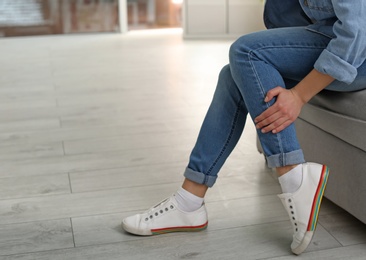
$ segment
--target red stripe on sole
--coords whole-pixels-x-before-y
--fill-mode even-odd
[[[205,224],[197,226],[183,226],[173,227],[158,229],[152,229],[151,231],[154,235],[157,234],[161,234],[173,232],[193,232],[200,231],[206,229],[208,225],[208,220]]]
[[[314,221],[317,222],[319,211],[320,206],[324,192],[327,181],[328,175],[328,171],[329,171],[327,166],[323,165],[322,171],[318,185],[317,190],[314,197],[312,205],[312,209],[310,214],[309,223],[308,221],[307,231],[311,231],[315,230],[316,226],[316,222],[315,224]]]

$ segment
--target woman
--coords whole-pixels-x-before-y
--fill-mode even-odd
[[[366,88],[366,32],[365,28],[366,2],[362,0],[287,0],[283,1],[267,0],[264,17],[268,30],[254,33],[239,38],[230,48],[230,63],[222,69],[214,97],[204,121],[197,141],[184,174],[185,180],[181,188],[169,198],[144,213],[125,218],[122,224],[126,231],[139,235],[150,235],[176,231],[197,231],[207,228],[207,214],[203,199],[208,188],[213,186],[220,169],[238,141],[243,130],[248,112],[254,121],[269,167],[276,168],[283,193],[279,196],[291,219],[294,233],[291,248],[294,254],[301,254],[310,243],[316,226],[319,209],[329,172],[326,166],[315,163],[306,163],[298,141],[293,123],[300,113],[302,106],[323,89],[338,91],[354,91]]]

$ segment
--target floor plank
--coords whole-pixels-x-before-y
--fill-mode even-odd
[[[62,173],[106,169],[111,168],[128,167],[153,164],[151,165],[163,164],[167,162],[173,163],[178,162],[185,162],[191,148],[189,145],[183,145],[175,148],[173,153],[170,146],[150,148],[136,149],[125,151],[116,151],[100,153],[84,154],[58,156],[38,158],[34,158],[20,159],[15,163],[11,161],[4,161],[0,170],[0,177],[23,176]]]
[[[36,158],[56,156],[64,156],[64,148],[62,142],[54,142],[52,143],[26,143],[14,145],[5,145],[3,144],[0,148],[0,161],[13,160],[17,160],[31,158]]]
[[[188,144],[193,146],[197,137],[197,133],[194,131],[178,131],[180,132],[164,133],[145,133],[136,135],[122,136],[110,137],[106,138],[77,140],[71,141],[65,141],[64,144],[65,154],[84,154],[96,152],[103,152],[114,151],[129,150],[143,148],[149,148],[154,147],[184,145]]]
[[[4,225],[0,224],[0,255],[7,255],[32,252],[54,250],[56,249],[73,248],[74,244],[70,219],[61,219],[58,220],[24,223],[8,225]]]
[[[344,246],[347,246],[359,244],[366,244],[366,227],[363,223],[344,211],[343,211],[336,214],[332,214],[320,217],[319,221],[328,231],[331,234]]]
[[[71,191],[70,187],[70,183],[68,174],[58,174],[54,175],[42,175],[17,177],[0,178],[0,200],[12,199],[19,198],[25,198],[37,196],[44,196],[62,194],[69,194]]]
[[[60,127],[60,120],[57,118],[44,118],[40,119],[24,120],[18,121],[4,122],[0,123],[0,131],[3,133],[9,132],[14,133],[14,132],[23,131],[24,129],[31,130],[41,130],[56,129]],[[24,103],[21,104],[24,105]]]

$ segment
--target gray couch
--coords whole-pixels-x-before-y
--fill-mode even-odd
[[[344,209],[366,224],[366,90],[344,93],[327,91],[323,91],[313,98],[309,103],[305,105],[299,117],[295,122],[299,141],[305,154],[306,161],[318,162],[329,166],[330,170],[330,175],[325,193],[325,197]]]
[[[297,134],[307,161],[319,162],[328,165],[330,169],[330,175],[325,194],[327,198],[347,211],[366,224],[366,90],[354,92],[344,93],[327,91],[323,91],[312,99],[309,103],[305,105],[299,118],[296,122]]]

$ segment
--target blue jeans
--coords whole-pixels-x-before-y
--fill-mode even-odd
[[[275,102],[264,103],[264,97],[269,90],[278,86],[289,88],[293,87],[311,71],[315,62],[330,40],[327,36],[308,31],[303,27],[292,27],[267,30],[246,35],[241,37],[231,46],[229,55],[230,64],[225,66],[220,73],[216,90],[211,104],[205,118],[184,175],[187,179],[210,187],[214,185],[219,171],[237,143],[243,131],[248,113],[253,119],[259,115]],[[294,125],[292,124],[278,134],[257,132],[269,167],[279,167],[288,165],[299,164],[305,162],[303,153],[298,142]],[[327,89],[337,91],[354,91],[366,88],[366,63],[358,69],[358,78],[350,85],[337,81],[333,82]]]

